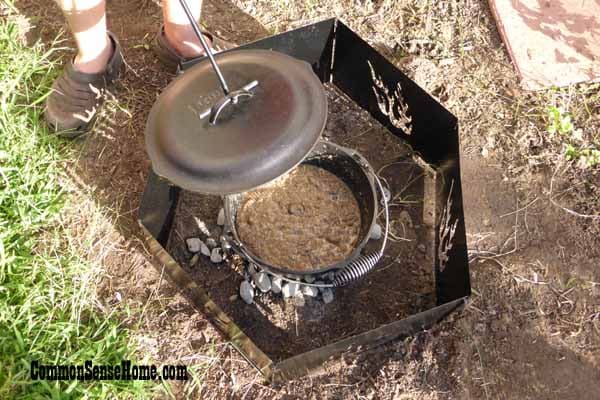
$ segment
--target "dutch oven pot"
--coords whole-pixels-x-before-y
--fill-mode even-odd
[[[239,254],[252,261],[264,269],[276,274],[310,275],[343,268],[358,256],[369,240],[371,231],[376,221],[377,211],[377,201],[374,172],[364,157],[355,151],[326,141],[320,141],[302,163],[319,167],[331,172],[343,181],[350,189],[354,195],[359,205],[361,221],[361,227],[358,240],[352,253],[343,261],[330,265],[313,266],[313,268],[302,270],[289,269],[284,266],[273,265],[263,260],[244,245],[238,234],[236,220],[237,212],[243,203],[245,194],[228,195],[224,197],[225,223],[225,230],[231,237],[230,243]]]
[[[161,94],[150,111],[145,132],[146,147],[155,173],[183,189],[201,193],[224,196],[227,224],[225,238],[240,255],[275,274],[313,274],[333,270],[338,271],[329,285],[341,286],[359,278],[373,268],[383,254],[387,238],[387,203],[384,199],[386,222],[384,239],[380,251],[367,255],[359,255],[368,240],[377,215],[377,200],[375,183],[382,192],[381,183],[365,159],[355,151],[319,140],[327,119],[327,100],[323,86],[309,64],[278,52],[265,50],[234,50],[214,56],[219,67],[214,70],[209,59],[200,62],[175,79]],[[285,174],[302,162],[325,168],[343,180],[353,192],[361,209],[361,228],[359,240],[353,253],[344,261],[331,265],[318,266],[303,272],[265,263],[242,244],[236,231],[235,218],[243,193],[264,185]],[[221,73],[234,91],[226,93],[216,72]]]

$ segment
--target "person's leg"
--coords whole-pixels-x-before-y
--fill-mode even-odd
[[[93,122],[99,108],[104,100],[103,92],[120,76],[124,64],[119,44],[116,38],[108,32],[106,27],[105,0],[55,0],[63,11],[69,27],[73,34],[77,45],[77,55],[66,63],[63,72],[54,82],[50,93],[46,100],[44,115],[51,129],[64,136],[75,137],[86,132]]]
[[[105,0],[56,0],[63,12],[77,45],[78,53],[73,62],[75,68],[79,71],[86,73],[95,73],[102,72],[106,67],[108,61],[112,55],[113,49],[107,34],[105,6]]]
[[[165,34],[172,47],[184,58],[192,58],[204,54],[202,47],[192,28],[179,0],[163,0],[163,14]],[[199,23],[202,5],[202,0],[185,0],[194,17]],[[208,44],[210,45],[210,38],[206,37]]]

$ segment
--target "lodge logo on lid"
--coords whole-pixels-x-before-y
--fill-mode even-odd
[[[200,95],[196,98],[194,103],[188,105],[188,109],[194,113],[197,117],[201,119],[200,115],[217,103],[224,95],[222,89],[216,87],[216,89]],[[232,82],[233,86],[231,87],[237,87],[242,86],[245,82],[239,75],[235,75],[228,77],[228,81]]]

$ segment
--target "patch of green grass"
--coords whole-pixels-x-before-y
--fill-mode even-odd
[[[581,128],[575,128],[571,115],[564,111],[562,107],[550,106],[547,111],[548,126],[547,131],[553,135],[559,134],[565,140],[564,149],[564,156],[567,161],[576,161],[578,166],[582,169],[591,168],[600,164],[600,150],[592,147],[592,144],[584,140],[583,131]]]
[[[567,135],[573,132],[574,128],[571,116],[567,113],[560,107],[553,106],[549,106],[548,109],[548,129],[547,129],[550,134],[554,134],[558,133],[562,135]]]
[[[49,135],[42,120],[42,104],[56,71],[49,52],[45,52],[40,44],[28,47],[20,43],[17,27],[4,18],[0,23],[0,399],[77,398],[145,397],[154,388],[147,383],[121,381],[61,382],[31,381],[30,376],[30,362],[37,359],[42,364],[80,364],[89,359],[96,364],[119,364],[120,360],[133,358],[134,347],[128,331],[119,325],[116,316],[95,307],[95,284],[99,275],[99,269],[82,261],[75,249],[66,248],[59,222],[65,203],[64,161],[70,152],[70,145]]]

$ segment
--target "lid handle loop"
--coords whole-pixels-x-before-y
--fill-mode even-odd
[[[209,122],[211,125],[215,125],[221,113],[227,105],[234,104],[232,105],[238,104],[240,98],[251,97],[255,94],[251,90],[258,86],[258,81],[254,80],[238,90],[231,92],[227,95],[222,98],[215,104],[210,108],[206,110],[199,114],[200,119],[205,119],[203,118],[209,117]]]

